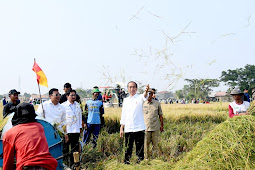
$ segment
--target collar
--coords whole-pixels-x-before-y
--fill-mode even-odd
[[[240,104],[235,101],[235,102],[237,105],[241,105],[245,103],[244,102],[243,100],[241,104]]]
[[[129,96],[130,100],[132,98],[136,98],[138,96],[137,92],[134,96]]]
[[[55,106],[59,105],[59,103],[56,104],[58,105],[53,104],[51,100],[52,99],[49,99],[49,103],[54,105]]]
[[[75,105],[75,103],[76,105],[75,100],[73,104],[71,104],[68,99],[67,101],[66,101],[69,106],[71,105]]]

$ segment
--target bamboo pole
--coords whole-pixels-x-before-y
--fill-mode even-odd
[[[73,152],[74,161],[75,165],[77,163],[79,163],[79,152]],[[75,166],[76,170],[78,170],[80,169],[80,165],[76,167]]]

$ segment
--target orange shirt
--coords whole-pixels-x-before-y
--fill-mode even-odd
[[[22,166],[40,166],[46,168],[50,170],[56,170],[57,164],[56,159],[51,156],[48,146],[43,127],[40,123],[35,122],[27,123],[17,125],[13,127],[7,131],[3,138],[3,170],[8,170],[13,169],[14,165],[14,155],[17,161],[16,164],[16,170],[22,170]]]

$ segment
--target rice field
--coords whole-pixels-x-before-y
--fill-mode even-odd
[[[139,164],[136,163],[136,157],[134,152],[131,161],[131,165],[127,165],[123,164],[124,154],[124,140],[119,137],[119,122],[121,115],[121,108],[105,108],[105,125],[100,134],[98,141],[98,145],[96,150],[91,150],[90,146],[86,146],[83,155],[83,167],[90,169],[166,169],[173,168],[176,163],[183,159],[186,154],[193,150],[193,149],[197,144],[201,140],[218,125],[228,119],[228,103],[213,103],[211,104],[162,104],[162,107],[164,119],[164,132],[160,134],[159,151],[156,157],[152,157],[149,161],[143,161]]]
[[[253,142],[255,138],[254,133],[254,124],[255,120],[253,116],[246,116],[230,119],[228,117],[228,103],[213,103],[209,104],[162,104],[163,115],[164,119],[164,131],[160,134],[159,149],[157,155],[152,156],[149,160],[145,160],[138,164],[136,162],[136,157],[134,152],[131,159],[131,165],[126,165],[123,163],[124,155],[124,139],[119,137],[119,132],[121,112],[121,108],[105,108],[105,124],[100,133],[96,149],[92,149],[90,144],[83,148],[81,167],[87,169],[220,169],[252,169],[254,166],[254,151],[248,148],[254,148]],[[0,106],[0,113],[2,118],[2,106]]]

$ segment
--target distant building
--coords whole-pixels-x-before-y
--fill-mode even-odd
[[[29,100],[30,99],[24,96],[19,95],[19,100],[22,102],[28,102]]]
[[[33,101],[39,101],[40,99],[40,95],[31,95],[32,102]],[[47,95],[41,95],[41,98],[43,102],[49,100],[49,96]]]
[[[208,101],[212,101],[216,102],[216,97],[215,99],[216,92],[212,92],[208,95],[207,99]]]
[[[173,93],[172,92],[164,91],[160,91],[162,92],[157,92],[156,94],[156,98],[160,99],[158,100],[163,100],[171,98],[171,99],[175,98],[173,97]]]
[[[220,92],[216,92],[215,95],[215,100],[221,102],[229,102],[233,100],[230,94],[224,91]]]

